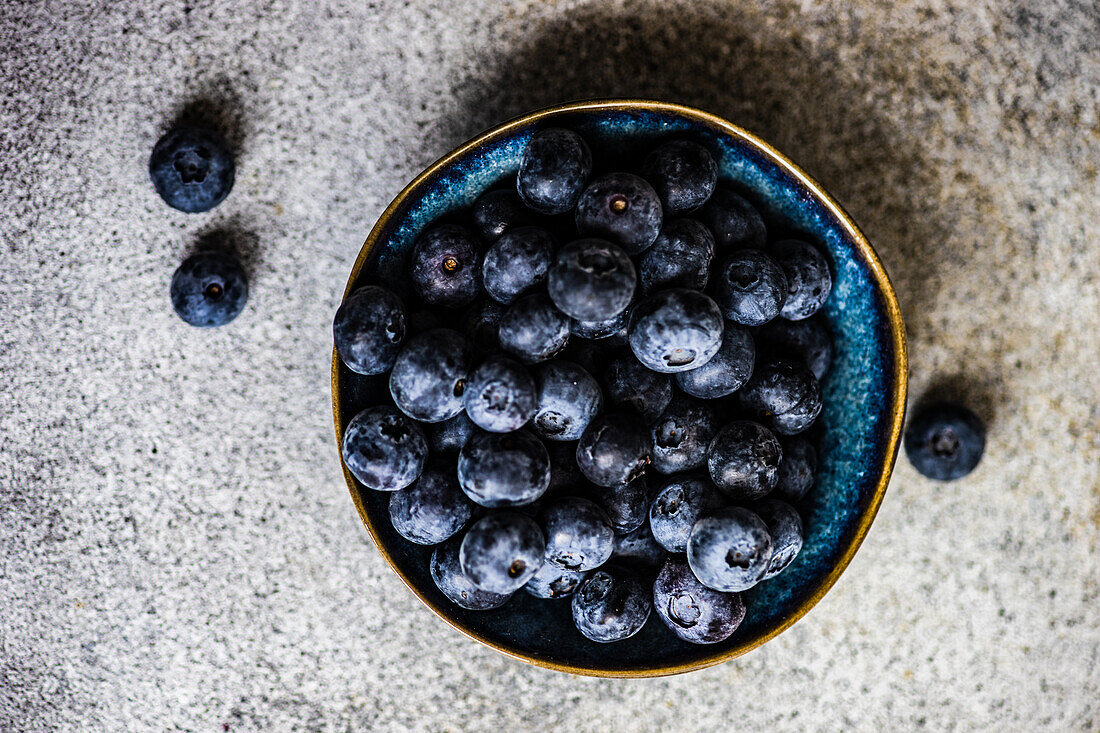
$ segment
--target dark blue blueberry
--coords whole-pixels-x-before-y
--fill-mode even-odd
[[[426,427],[428,442],[432,454],[457,453],[477,428],[464,411],[442,422],[429,424]]]
[[[672,141],[661,146],[649,154],[643,164],[643,175],[654,186],[666,213],[671,214],[681,214],[699,208],[711,197],[717,183],[718,167],[710,153],[701,145],[688,141]]]
[[[342,441],[342,454],[345,464],[354,477],[367,488],[383,491],[397,491],[410,485],[421,475],[428,453],[428,447],[422,431],[417,424],[390,406],[375,406],[363,410],[350,421],[345,429]]]
[[[470,610],[490,610],[501,607],[511,595],[494,593],[482,590],[475,586],[463,572],[459,563],[460,539],[456,538],[435,548],[431,557],[429,569],[433,580],[438,588],[450,601],[463,608]]]
[[[740,594],[715,591],[700,583],[686,562],[670,558],[665,562],[654,583],[653,599],[656,615],[680,638],[694,644],[712,644],[727,640],[739,626],[746,616],[746,608]]]
[[[632,532],[644,524],[647,518],[650,495],[650,488],[647,474],[643,474],[629,482],[609,487],[592,487],[589,493],[592,499],[606,514],[610,525],[617,535]]]
[[[608,240],[618,245],[629,255],[636,255],[649,248],[654,242],[660,230],[663,216],[659,197],[650,184],[638,176],[627,173],[610,173],[595,180],[585,189],[576,204],[575,220],[577,229],[582,236],[595,237]]]
[[[537,598],[548,599],[556,599],[569,598],[588,573],[562,569],[550,563],[545,562],[524,586],[526,591]]]
[[[617,534],[615,540],[615,548],[613,552],[611,561],[617,563],[640,568],[656,568],[661,564],[666,556],[666,551],[655,539],[647,522],[642,524],[639,528],[626,534]]]
[[[629,344],[636,357],[645,366],[655,371],[667,373],[686,371],[704,365],[718,350],[722,342],[723,322],[718,306],[707,296],[694,290],[670,289],[651,295],[634,308],[628,332]]]
[[[802,549],[804,536],[802,521],[798,512],[786,502],[769,498],[754,505],[753,510],[766,526],[772,541],[772,556],[762,580],[767,580],[777,575],[788,567]]]
[[[546,542],[545,562],[568,570],[581,571],[592,570],[607,561],[613,550],[614,534],[605,514],[597,505],[586,499],[575,497],[563,497],[547,503],[539,516]]]
[[[518,297],[532,290],[546,280],[552,259],[553,239],[547,231],[537,227],[525,226],[512,229],[504,234],[486,251],[482,266],[482,278],[486,292],[495,300],[504,304],[510,304]]]
[[[510,229],[527,224],[531,217],[530,213],[514,190],[503,189],[488,192],[476,200],[472,207],[472,218],[478,234],[487,242],[494,242]]]
[[[419,421],[433,423],[449,419],[463,410],[463,396],[472,363],[472,349],[467,339],[457,332],[449,329],[434,329],[410,338],[397,357],[389,378],[389,388],[395,403],[403,412]]]
[[[813,486],[817,469],[817,454],[811,443],[802,437],[793,437],[782,441],[782,458],[779,469],[777,484],[771,496],[792,503],[800,501]]]
[[[650,429],[652,444],[651,460],[654,469],[663,474],[670,474],[705,467],[708,447],[718,430],[718,420],[713,410],[703,402],[688,397],[675,397]]]
[[[671,377],[650,370],[640,364],[630,351],[623,351],[611,358],[604,373],[604,382],[609,403],[616,406],[628,408],[638,413],[647,424],[658,418],[672,399]]]
[[[665,223],[654,244],[639,257],[637,266],[641,292],[645,295],[668,288],[684,288],[700,290],[706,286],[715,248],[713,236],[702,223],[690,219],[679,219]]]
[[[827,326],[821,317],[812,317],[801,321],[790,321],[784,318],[777,318],[766,325],[757,334],[757,339],[762,350],[776,356],[791,359],[805,364],[820,382],[831,367],[833,352],[832,340]]]
[[[468,378],[463,396],[466,413],[475,424],[487,431],[501,433],[514,431],[526,424],[535,414],[537,406],[535,381],[525,367],[514,360],[495,355],[482,363]]]
[[[760,250],[744,249],[734,252],[723,260],[713,279],[711,291],[723,315],[729,320],[748,326],[757,326],[767,323],[779,315],[787,295],[788,285],[783,269]]]
[[[533,424],[534,430],[543,438],[553,441],[570,441],[579,439],[587,426],[600,411],[602,404],[602,393],[596,380],[586,371],[578,365],[568,361],[554,360],[539,365],[535,370],[536,396],[537,407]]]
[[[904,441],[906,453],[913,466],[924,476],[938,480],[953,480],[968,475],[979,462],[984,451],[986,434],[984,424],[971,410],[961,404],[945,402],[937,402],[922,408],[911,419],[907,428]]]
[[[491,299],[484,299],[469,308],[463,316],[463,331],[477,350],[483,354],[494,354],[501,350],[499,339],[499,325],[505,311],[505,306]]]
[[[711,482],[705,478],[696,476],[672,478],[663,486],[649,507],[649,526],[656,541],[669,552],[685,553],[692,528],[701,517],[720,507],[722,503],[721,497]]]
[[[733,500],[750,500],[762,498],[776,487],[782,454],[781,445],[773,433],[762,425],[751,421],[734,421],[722,428],[709,445],[707,460],[709,473],[714,484]]]
[[[574,319],[586,321],[601,321],[613,318],[624,311],[630,303],[636,286],[636,273],[632,261],[620,247],[600,239],[582,239],[565,244],[558,252],[549,274],[547,290],[557,308]]]
[[[462,539],[459,554],[459,563],[466,577],[481,590],[502,594],[512,593],[527,583],[542,565],[545,549],[545,539],[537,523],[530,517],[517,512],[502,511],[491,513],[474,523]]]
[[[590,150],[582,138],[570,130],[550,128],[536,132],[526,145],[517,176],[517,192],[526,205],[537,212],[550,215],[564,213],[575,206],[583,190],[592,168],[592,158]]]
[[[550,483],[550,469],[549,456],[543,444],[534,436],[523,430],[502,434],[476,431],[460,451],[457,467],[457,473],[460,486],[475,503],[489,508],[516,506],[533,502],[545,493]]]
[[[619,338],[625,341],[631,310],[629,307],[610,319],[590,321],[580,320],[574,320],[572,324],[572,334],[581,338],[593,340],[607,339],[613,337]]]
[[[787,282],[787,297],[780,313],[783,318],[796,321],[808,318],[820,309],[830,294],[832,286],[831,274],[824,256],[813,246],[805,242],[797,240],[783,240],[773,244],[769,250],[769,254],[784,271]]]
[[[699,581],[709,588],[724,592],[741,592],[757,584],[769,569],[773,553],[772,540],[765,524],[756,514],[742,507],[728,507],[714,512],[696,522],[689,537],[687,552],[689,566]]]
[[[235,164],[228,145],[222,136],[212,131],[191,127],[181,127],[168,132],[156,143],[149,161],[149,173],[156,191],[168,205],[183,212],[196,213],[208,211],[224,200],[234,186]]]
[[[822,408],[822,398],[819,384],[807,367],[799,363],[784,359],[772,359],[757,363],[752,376],[738,393],[742,407],[764,420],[782,435],[793,435],[808,429],[820,413]]]
[[[170,287],[170,297],[177,315],[188,324],[197,327],[214,327],[227,324],[239,315],[247,302],[248,294],[247,278],[242,267],[235,259],[220,253],[207,252],[195,254],[187,258],[177,269],[173,275]]]
[[[403,304],[399,298],[390,291],[378,286],[364,286],[346,298],[336,313],[333,325],[335,347],[345,365],[354,372],[366,375],[382,374],[392,368],[407,331]]]
[[[638,632],[646,622],[652,609],[651,594],[636,572],[620,567],[605,567],[594,571],[578,586],[572,598],[573,619],[579,631],[590,640],[602,643],[610,643],[628,638]]]
[[[592,421],[582,435],[576,447],[577,465],[588,480],[597,485],[607,487],[632,481],[643,473],[649,461],[650,449],[650,439],[644,425],[640,424],[635,416],[628,414],[612,414],[601,416]]]
[[[758,211],[746,200],[728,187],[718,186],[697,217],[711,229],[718,251],[746,248],[763,248],[766,238],[766,228]]]
[[[706,364],[691,370],[680,372],[675,375],[676,383],[685,393],[701,399],[714,399],[732,394],[742,387],[752,374],[755,358],[755,345],[752,335],[746,327],[728,321],[724,326],[722,342],[718,351]]]
[[[570,336],[570,319],[554,306],[549,297],[540,292],[519,299],[508,307],[500,321],[499,330],[499,339],[502,348],[526,363],[537,363],[551,358],[565,348]]]
[[[458,307],[471,303],[477,296],[481,288],[480,254],[474,233],[464,227],[451,223],[430,228],[418,237],[411,251],[410,274],[414,289],[421,299],[430,305],[446,307]]]
[[[444,541],[457,533],[472,516],[473,505],[459,487],[451,465],[434,464],[428,466],[414,484],[390,495],[389,514],[394,528],[406,539],[417,544],[430,545]]]

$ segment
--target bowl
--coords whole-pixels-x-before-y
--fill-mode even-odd
[[[367,283],[403,283],[407,254],[419,232],[440,217],[471,204],[483,192],[514,177],[527,140],[538,129],[553,126],[574,129],[611,160],[627,160],[671,137],[699,140],[715,153],[721,179],[731,180],[761,210],[770,231],[797,233],[818,245],[830,262],[835,286],[823,310],[834,337],[834,364],[823,382],[824,408],[820,421],[820,460],[816,486],[801,504],[806,534],[803,551],[783,573],[743,594],[748,610],[743,624],[723,643],[701,647],[679,640],[653,615],[636,636],[611,644],[592,643],[574,629],[567,600],[547,601],[519,591],[501,609],[471,612],[452,605],[436,588],[427,569],[432,548],[407,543],[389,524],[388,494],[364,489],[344,466],[347,484],[362,521],[388,564],[422,602],[456,630],[498,651],[536,665],[570,673],[612,677],[658,676],[700,669],[742,655],[781,633],[809,611],[841,576],[868,531],[885,492],[897,452],[906,401],[907,361],[904,328],[894,290],[875,251],[847,214],[817,183],[766,142],[717,116],[681,105],[641,100],[601,100],[566,104],[534,112],[489,130],[430,165],[393,200],[369,234],[354,265],[344,295]],[[333,352],[333,407],[338,445],[346,423],[359,411],[385,396],[385,378],[354,375]]]

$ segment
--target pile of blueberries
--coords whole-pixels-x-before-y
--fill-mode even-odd
[[[571,598],[572,617],[581,634],[596,642],[616,642],[639,632],[653,609],[673,633],[690,643],[717,643],[731,636],[746,615],[741,593],[785,570],[803,547],[803,524],[795,506],[815,483],[816,451],[806,433],[822,411],[821,381],[833,358],[830,335],[818,312],[831,292],[831,274],[822,253],[805,241],[769,237],[760,213],[728,183],[719,182],[716,162],[705,146],[677,139],[655,148],[634,172],[593,173],[593,156],[586,142],[572,130],[543,128],[529,139],[513,187],[487,192],[462,219],[437,222],[416,239],[408,262],[409,290],[403,298],[381,285],[363,285],[348,296],[334,318],[334,338],[339,357],[353,373],[388,376],[388,398],[359,412],[348,422],[341,444],[346,467],[363,486],[390,494],[389,513],[395,530],[410,542],[434,546],[429,574],[446,597],[466,610],[497,609],[520,589],[542,599]]]

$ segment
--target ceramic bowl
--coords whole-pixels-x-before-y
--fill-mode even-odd
[[[581,134],[604,161],[631,161],[667,138],[690,138],[704,143],[716,156],[722,179],[732,181],[763,213],[771,233],[797,233],[820,246],[832,266],[834,286],[823,312],[835,338],[835,361],[823,384],[824,408],[820,421],[820,465],[816,486],[801,506],[807,535],[802,552],[785,572],[745,593],[748,614],[739,629],[724,643],[701,647],[677,639],[654,613],[639,634],[618,643],[598,644],[581,637],[572,624],[568,601],[538,600],[521,590],[499,609],[486,612],[467,611],[450,604],[434,585],[427,568],[431,549],[407,542],[393,530],[387,513],[389,494],[365,489],[344,469],[348,487],[361,519],[389,565],[424,604],[455,629],[500,652],[537,665],[571,673],[604,676],[650,676],[686,672],[732,659],[770,640],[808,612],[839,578],[867,533],[884,494],[895,459],[906,399],[907,359],[903,324],[894,291],[875,251],[850,218],[822,188],[783,155],[757,137],[714,115],[679,105],[637,100],[607,100],[567,104],[533,113],[501,125],[471,140],[427,168],[394,199],[371,231],[355,263],[345,292],[367,283],[404,283],[407,254],[417,234],[440,217],[470,205],[482,192],[513,180],[526,143],[533,132],[548,125],[570,128]],[[346,423],[360,410],[385,396],[385,379],[360,377],[345,368],[334,353],[332,379],[334,417],[338,443]],[[440,629],[439,644],[453,641]]]

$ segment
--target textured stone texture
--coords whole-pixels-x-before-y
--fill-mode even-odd
[[[0,6],[0,302],[0,730],[497,730],[569,728],[577,730],[853,729],[1090,729],[1100,716],[1100,387],[1100,263],[1097,164],[1100,147],[1100,14],[1089,1],[757,2],[305,2],[272,0],[260,3],[7,3]],[[897,285],[911,338],[912,394],[964,395],[990,422],[988,455],[971,478],[946,486],[924,481],[901,459],[875,526],[846,575],[809,616],[767,646],[731,664],[679,678],[627,682],[571,678],[511,661],[460,637],[420,607],[372,549],[342,485],[329,414],[330,321],[360,243],[385,204],[425,164],[485,126],[533,107],[579,96],[643,95],[696,104],[756,130],[800,163],[844,204],[876,245]],[[164,207],[146,178],[147,153],[172,118],[213,118],[239,149],[238,182],[228,201],[207,215],[185,215]],[[166,292],[172,269],[201,240],[225,235],[253,273],[251,302],[237,322],[215,332],[189,329],[173,315]]]

